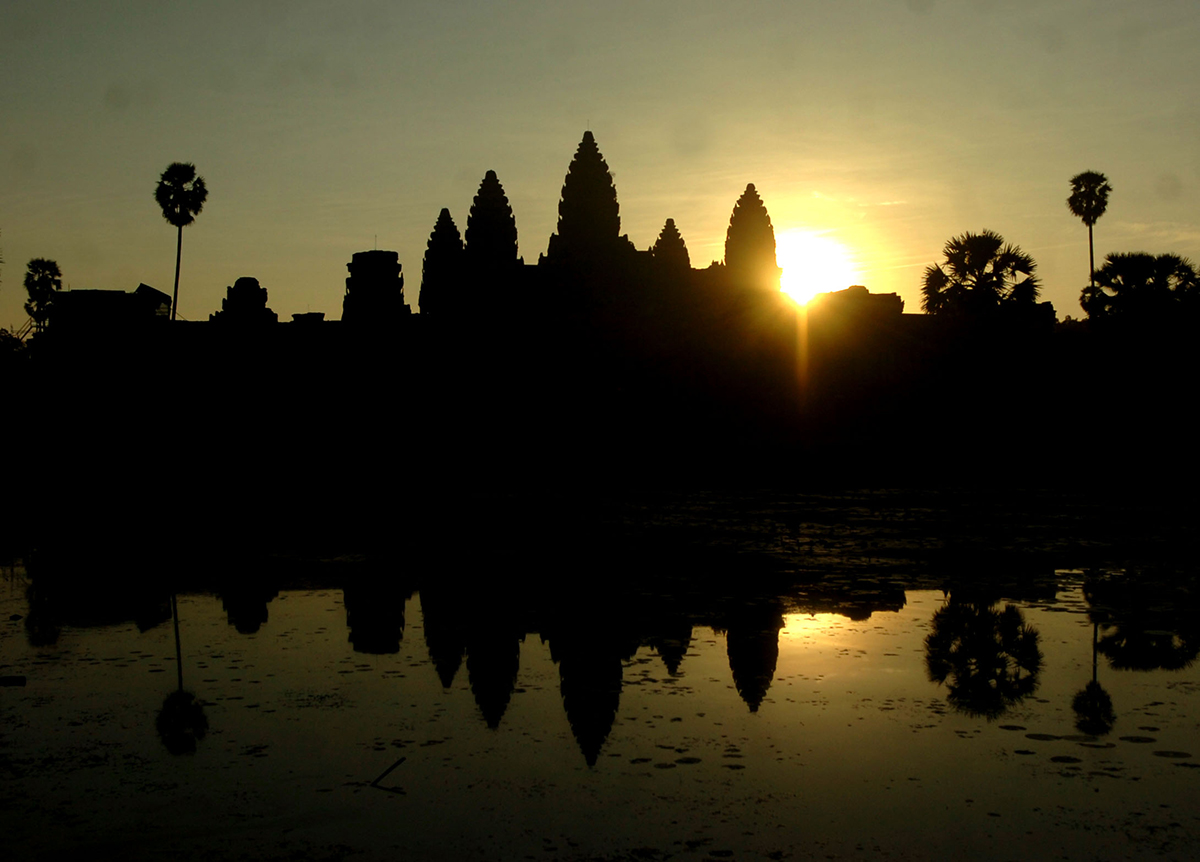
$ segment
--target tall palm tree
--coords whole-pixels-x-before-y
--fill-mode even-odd
[[[1077,175],[1070,180],[1072,191],[1066,202],[1073,215],[1080,218],[1089,230],[1089,267],[1090,275],[1089,284],[1094,287],[1094,256],[1093,227],[1096,222],[1106,211],[1108,198],[1112,188],[1104,174],[1093,171],[1086,171]]]
[[[995,232],[986,229],[978,234],[968,232],[950,239],[943,250],[944,263],[927,266],[924,275],[922,307],[929,314],[984,313],[1006,302],[1032,303],[1039,295],[1039,282],[1034,273],[1037,265],[1030,256]]]
[[[155,193],[155,199],[161,207],[164,218],[178,229],[177,254],[171,316],[172,321],[176,319],[182,236],[182,229],[193,222],[200,212],[207,197],[207,189],[203,178],[197,175],[194,164],[177,162],[171,164],[161,175]]]

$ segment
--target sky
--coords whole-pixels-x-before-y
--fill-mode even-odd
[[[24,324],[24,269],[30,258],[54,258],[71,288],[133,290],[141,281],[171,292],[176,236],[152,198],[158,176],[172,161],[193,161],[210,189],[204,210],[184,232],[179,314],[205,320],[239,276],[258,277],[281,321],[310,310],[338,319],[351,254],[376,247],[398,251],[415,311],[425,243],[442,206],[462,228],[484,172],[495,169],[514,208],[522,257],[535,263],[554,229],[563,177],[584,130],[591,128],[615,178],[624,232],[639,249],[652,245],[666,218],[674,218],[698,267],[720,259],[731,209],[748,182],[755,184],[773,220],[785,270],[821,273],[837,251],[850,262],[844,279],[903,296],[906,311],[919,311],[921,275],[953,235],[993,229],[1034,257],[1044,290],[1060,316],[1082,316],[1077,299],[1087,280],[1087,230],[1065,207],[1070,177],[1086,169],[1105,172],[1115,190],[1096,229],[1097,264],[1110,251],[1174,252],[1200,262],[1200,5],[1193,0],[1010,0],[846,0],[822,2],[300,2],[87,2],[0,0],[0,328]]]

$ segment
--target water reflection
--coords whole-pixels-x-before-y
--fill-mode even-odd
[[[649,637],[648,644],[660,657],[669,675],[674,678],[680,676],[680,665],[692,642],[693,627],[689,618],[677,616],[673,618],[669,617],[660,625],[660,633]]]
[[[775,674],[779,653],[779,633],[784,624],[782,608],[778,602],[767,602],[740,609],[728,618],[725,629],[729,664],[736,689],[752,713],[757,712],[767,693]]]
[[[962,821],[999,814],[980,829],[1008,828],[1018,842],[1056,803],[1066,776],[1100,807],[1074,817],[1085,825],[1178,801],[1195,748],[1195,678],[1170,671],[1132,673],[1100,661],[1102,640],[1121,626],[1188,625],[1173,586],[1153,597],[1100,604],[1102,575],[1092,575],[1086,600],[1078,577],[1008,602],[960,589],[945,593],[834,577],[759,591],[733,582],[718,589],[663,589],[592,580],[579,589],[507,579],[416,579],[342,570],[319,589],[292,590],[285,577],[237,592],[230,584],[180,599],[178,645],[165,625],[143,636],[131,624],[133,608],[163,604],[148,587],[123,610],[84,613],[64,584],[28,593],[61,629],[56,648],[31,647],[30,628],[12,621],[0,670],[27,673],[31,685],[1,704],[17,719],[5,733],[13,761],[33,779],[32,763],[67,763],[79,753],[113,773],[111,799],[149,807],[184,798],[235,799],[239,817],[269,818],[301,797],[313,824],[327,823],[329,811],[353,810],[375,841],[393,842],[398,819],[421,836],[434,831],[505,841],[495,858],[565,857],[520,843],[551,806],[563,820],[550,839],[598,833],[613,822],[647,824],[647,810],[663,815],[636,846],[665,848],[709,837],[689,830],[730,819],[730,840],[701,847],[761,858],[789,847],[737,845],[740,830],[772,835],[802,798],[817,825],[838,819],[836,834],[861,835],[863,826],[893,833],[948,805]],[[73,802],[125,826],[131,818],[80,791]],[[322,847],[357,842],[334,833],[318,847],[297,848],[295,858],[322,858]],[[57,805],[49,785],[63,778],[55,771],[30,796]],[[485,858],[487,849],[454,845],[454,858]],[[162,788],[163,800],[137,794],[141,786]],[[236,619],[259,619],[252,635]],[[24,583],[10,601],[24,603]]]
[[[618,718],[627,666],[642,646],[656,653],[670,679],[683,679],[697,626],[706,626],[724,640],[729,679],[748,712],[757,714],[769,703],[780,662],[780,638],[788,614],[828,614],[858,622],[906,607],[905,590],[882,582],[812,582],[763,595],[752,589],[611,591],[601,599],[584,590],[534,581],[517,585],[478,578],[468,584],[445,576],[407,579],[366,565],[339,577],[349,643],[355,653],[383,656],[399,654],[406,626],[405,604],[418,594],[424,643],[432,669],[443,689],[451,690],[462,667],[482,724],[499,730],[516,692],[527,635],[539,635],[556,666],[562,708],[584,762],[595,766]],[[956,588],[932,615],[923,645],[925,675],[945,690],[947,703],[960,714],[996,719],[1038,690],[1043,660],[1040,634],[1015,604],[1003,604],[979,592]],[[1200,652],[1194,613],[1180,599],[1187,587],[1167,582],[1148,590],[1146,582],[1093,571],[1083,589],[1092,626],[1092,679],[1071,699],[1077,730],[1095,737],[1109,733],[1116,719],[1112,698],[1098,680],[1097,657],[1104,654],[1114,670],[1180,669],[1189,666]],[[108,592],[85,580],[36,577],[28,588],[27,640],[34,648],[54,643],[64,625],[82,628],[133,619],[145,631],[174,616],[160,589],[136,579]],[[287,581],[278,577],[244,575],[222,583],[216,590],[228,622],[241,635],[253,635],[269,623],[268,607]],[[208,726],[200,700],[184,690],[182,678],[159,712],[157,728],[172,752],[193,750]],[[1053,601],[1054,587],[1043,579],[1026,586],[1036,602]]]
[[[611,732],[620,703],[624,663],[635,655],[639,642],[627,632],[600,617],[592,611],[572,620],[558,620],[544,636],[549,646],[552,660],[558,665],[562,702],[570,727],[587,764],[594,767],[602,746]]]
[[[394,576],[377,577],[357,577],[346,584],[343,590],[349,641],[355,652],[376,655],[394,654],[399,652],[405,626],[404,609],[405,602],[412,594],[412,590],[398,583]]]
[[[31,646],[52,646],[56,644],[64,627],[89,628],[112,625],[132,621],[140,631],[145,632],[171,619],[169,592],[161,588],[150,588],[137,582],[127,583],[119,579],[97,578],[63,580],[49,577],[35,577],[26,588],[28,610],[24,622],[27,640]]]
[[[444,689],[450,689],[466,653],[467,626],[459,611],[459,597],[439,584],[430,584],[421,591],[419,596],[423,620],[424,637],[430,660]]]
[[[520,647],[524,636],[515,632],[502,620],[489,620],[473,629],[468,640],[467,653],[467,667],[469,684],[476,703],[488,727],[493,730],[497,729],[509,703],[515,687],[519,668]]]
[[[1082,733],[1094,736],[1103,736],[1111,731],[1116,721],[1116,717],[1111,697],[1098,681],[1097,665],[1098,643],[1098,623],[1092,623],[1092,679],[1073,697],[1072,708],[1076,715],[1076,728]]]
[[[202,705],[192,693],[178,689],[167,696],[156,718],[156,730],[164,745],[171,754],[178,755],[195,753],[198,740],[203,739],[208,729],[208,722]]]
[[[219,591],[223,609],[226,613],[228,623],[235,628],[238,633],[248,635],[257,633],[268,620],[268,603],[279,595],[278,587],[253,574],[247,574],[224,585]]]
[[[1084,595],[1090,606],[1088,615],[1099,628],[1098,649],[1116,670],[1182,670],[1191,666],[1200,654],[1200,625],[1196,611],[1197,597],[1190,582],[1171,573],[1141,572],[1132,577],[1106,572],[1089,572],[1084,584]]]
[[[929,679],[947,688],[947,700],[956,709],[969,715],[996,719],[1011,706],[1023,700],[1036,690],[1043,660],[1037,630],[1026,622],[1022,613],[1015,605],[1007,604],[1000,611],[998,603],[984,600],[957,600],[952,593],[949,602],[934,613],[930,623],[930,632],[925,641],[926,663]]]
[[[203,739],[207,732],[208,722],[202,703],[190,692],[185,691],[184,682],[181,638],[177,597],[173,594],[170,599],[170,612],[173,623],[177,674],[177,689],[166,697],[157,715],[155,724],[158,735],[169,752],[174,755],[195,753],[198,740]]]

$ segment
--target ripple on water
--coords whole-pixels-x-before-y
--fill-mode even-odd
[[[1125,736],[1119,737],[1119,741],[1138,744],[1142,744],[1153,743],[1157,741],[1155,737],[1139,736]]]
[[[1184,759],[1193,757],[1190,753],[1181,751],[1171,750],[1161,750],[1152,752],[1154,756],[1172,759]]]

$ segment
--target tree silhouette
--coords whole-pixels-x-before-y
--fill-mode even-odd
[[[651,251],[655,259],[672,269],[685,270],[690,268],[690,257],[683,239],[679,232],[673,219],[668,217],[658,238]]]
[[[469,213],[465,235],[465,252],[467,260],[472,267],[496,268],[516,261],[518,249],[516,224],[511,206],[495,171],[489,170],[482,181]]]
[[[967,714],[993,719],[1036,690],[1042,662],[1038,632],[1026,623],[1020,611],[1012,604],[998,612],[994,603],[956,601],[952,598],[950,603],[935,612],[930,623],[930,632],[925,641],[927,673],[931,681],[948,687],[947,699],[954,708]]]
[[[968,232],[950,239],[943,250],[944,263],[927,266],[924,275],[922,307],[928,314],[984,315],[1007,303],[1033,304],[1039,294],[1039,282],[1034,273],[1037,264],[1017,246],[1006,242],[999,234],[986,229],[978,234]]]
[[[616,247],[620,230],[619,208],[615,186],[607,165],[597,145],[592,133],[589,129],[584,135],[570,164],[562,189],[556,233],[550,238],[548,256],[552,258],[558,256],[593,258],[609,253]]]
[[[0,369],[3,369],[8,361],[12,361],[21,354],[23,346],[21,340],[6,328],[0,328]]]
[[[1088,228],[1089,236],[1089,270],[1090,274],[1089,285],[1094,286],[1095,271],[1094,260],[1093,226],[1106,210],[1108,198],[1112,188],[1104,174],[1092,171],[1085,171],[1073,177],[1070,181],[1072,191],[1067,200],[1067,205],[1073,215],[1080,218]]]
[[[453,307],[460,282],[464,250],[461,235],[447,208],[443,208],[430,235],[423,261],[422,278],[418,300],[421,313],[441,314]]]
[[[176,319],[181,255],[182,229],[193,222],[202,209],[207,197],[207,189],[203,178],[197,175],[194,164],[175,162],[163,171],[155,191],[155,199],[161,208],[164,218],[178,230],[175,276],[171,316],[172,321]]]
[[[1172,254],[1153,255],[1143,252],[1109,254],[1101,269],[1096,272],[1092,283],[1082,291],[1080,303],[1090,320],[1150,323],[1163,323],[1177,317],[1180,313],[1193,314],[1200,309],[1200,276],[1189,260]]]
[[[732,211],[725,244],[725,265],[734,277],[746,283],[774,290],[778,290],[780,273],[776,260],[776,247],[773,227],[768,213],[752,182],[746,188]]]
[[[37,258],[29,261],[23,282],[29,297],[23,308],[33,321],[38,332],[44,330],[51,312],[55,294],[62,289],[61,272],[57,263],[50,259]]]

